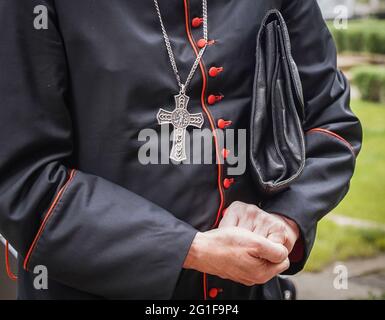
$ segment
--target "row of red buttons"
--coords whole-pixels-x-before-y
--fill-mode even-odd
[[[223,95],[219,95],[209,94],[207,100],[208,104],[212,106],[213,105],[221,101],[224,97]],[[223,67],[218,67],[214,66],[210,68],[208,73],[210,77],[214,78],[218,76],[221,72],[225,71]],[[220,119],[216,122],[219,129],[224,129],[232,124],[232,121],[228,120]],[[215,40],[210,40],[206,41],[205,39],[201,39],[197,41],[197,46],[202,49],[206,45],[211,45],[215,44]],[[211,288],[208,293],[209,297],[213,299],[217,297],[219,293],[224,290],[220,288]],[[199,17],[193,18],[191,23],[193,28],[199,28],[203,23],[203,19]],[[223,181],[223,187],[228,190],[234,182],[235,182],[233,178],[225,178]],[[221,150],[223,159],[227,159],[231,151],[225,148]]]
[[[224,71],[224,67],[218,67],[214,66],[210,68],[208,73],[210,77],[214,78],[217,77],[220,73]],[[221,101],[223,99],[223,95],[218,95],[210,94],[208,97],[207,101],[209,105],[213,105],[217,102]],[[209,45],[215,44],[215,40],[210,40],[206,41],[205,39],[201,39],[197,41],[197,45],[199,48],[203,48],[206,44]],[[203,23],[203,19],[198,17],[192,19],[192,26],[196,28],[200,27]]]

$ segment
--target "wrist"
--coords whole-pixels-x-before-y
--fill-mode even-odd
[[[201,232],[198,232],[195,237],[190,247],[184,263],[183,268],[187,269],[191,269],[195,270],[200,271],[200,264],[204,259],[204,255],[205,249],[204,249],[207,245],[207,240],[205,234]]]

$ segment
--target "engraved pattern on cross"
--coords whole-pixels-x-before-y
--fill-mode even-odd
[[[173,134],[173,143],[170,155],[170,159],[179,162],[183,161],[187,159],[186,152],[186,129],[189,125],[197,128],[201,128],[204,122],[204,119],[202,113],[190,114],[187,109],[189,98],[186,94],[181,93],[174,96],[175,100],[175,109],[171,112],[161,108],[157,115],[158,125],[166,124],[170,124],[174,127]]]

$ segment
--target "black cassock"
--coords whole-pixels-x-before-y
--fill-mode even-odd
[[[297,65],[303,88],[305,111],[302,127],[305,134],[306,161],[302,176],[273,197],[259,191],[248,167],[243,175],[231,177],[226,175],[226,164],[196,165],[142,165],[138,159],[138,150],[143,143],[138,140],[138,133],[145,127],[160,131],[156,118],[159,107],[173,106],[173,96],[178,90],[165,48],[153,1],[101,0],[2,0],[0,7],[0,231],[19,252],[19,298],[104,298],[157,299],[181,298],[236,299],[275,298],[279,296],[277,278],[262,286],[248,287],[197,272],[182,270],[182,264],[196,232],[212,229],[226,207],[236,200],[261,205],[264,210],[282,214],[297,222],[301,231],[301,239],[296,246],[288,274],[296,273],[303,267],[313,244],[318,220],[336,206],[347,192],[361,141],[361,126],[349,108],[349,85],[336,66],[336,49],[315,0],[209,0],[209,38],[216,41],[209,46],[187,92],[190,97],[189,113],[203,113],[205,120],[203,128],[213,130],[221,119],[231,122],[231,129],[249,129],[252,102],[257,32],[268,10],[278,9],[286,20],[291,40],[293,57]],[[195,58],[198,40],[202,37],[202,26],[194,18],[202,16],[202,0],[160,0],[160,5],[181,74],[185,78]],[[37,265],[47,265],[50,280],[48,290],[34,290],[32,269]],[[49,29],[40,31],[34,28],[34,7],[45,4],[49,13]],[[209,104],[207,100],[210,95],[222,96]],[[230,179],[233,183],[224,188],[223,179]],[[219,72],[216,76],[208,71],[213,67]]]

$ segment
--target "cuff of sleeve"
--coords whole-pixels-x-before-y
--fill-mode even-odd
[[[302,234],[296,242],[290,254],[289,255],[289,259],[291,264],[295,263],[299,263],[304,257],[304,245],[302,236]]]
[[[312,220],[311,216],[306,214],[300,210],[296,211],[294,207],[290,207],[286,202],[286,205],[281,205],[281,201],[274,202],[268,202],[263,206],[263,210],[267,212],[272,212],[281,215],[294,221],[297,225],[300,231],[300,235],[298,239],[295,244],[293,249],[289,256],[290,264],[290,268],[282,274],[292,275],[297,273],[302,270],[309,256],[315,240],[316,228],[317,222]]]
[[[49,271],[51,279],[69,287],[109,299],[152,300],[171,299],[193,239],[198,231],[189,224],[178,219],[170,213],[141,197],[119,186],[98,177],[78,172],[61,198],[39,238],[30,257],[29,265],[31,270],[37,265],[45,265]]]

